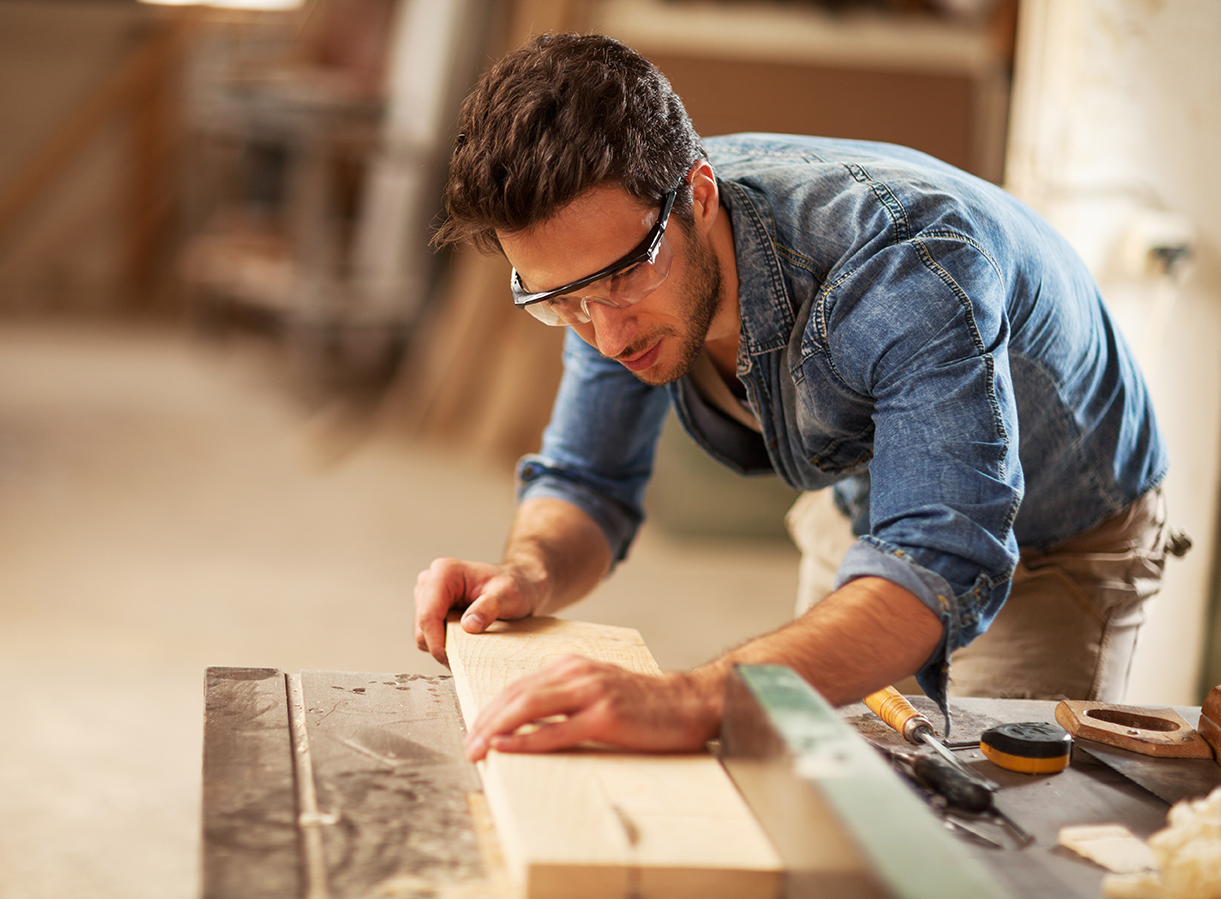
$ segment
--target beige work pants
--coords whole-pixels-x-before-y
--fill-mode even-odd
[[[1122,701],[1140,629],[1145,620],[1147,602],[1159,590],[1167,554],[1183,555],[1191,541],[1167,527],[1164,497],[1158,488],[1092,530],[1046,552],[1022,550],[1009,597],[987,632],[952,655],[949,691],[954,696]],[[786,517],[789,532],[802,553],[796,613],[801,614],[831,592],[838,564],[854,541],[848,521],[833,504],[830,489],[801,495]]]

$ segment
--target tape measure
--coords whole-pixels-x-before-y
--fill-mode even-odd
[[[1038,722],[1023,722],[999,725],[983,732],[980,741],[980,750],[991,762],[1004,769],[1027,774],[1046,774],[1057,773],[1068,767],[1072,745],[1072,738],[1066,730],[1054,723]]]

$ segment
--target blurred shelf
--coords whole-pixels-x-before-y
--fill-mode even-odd
[[[985,75],[1008,62],[998,51],[987,23],[970,18],[955,19],[919,13],[900,14],[869,10],[836,13],[808,4],[765,2],[709,2],[705,0],[595,0],[591,10],[593,30],[614,34],[646,55],[659,50],[731,59],[808,64],[898,72]]]
[[[978,15],[954,18],[926,13],[870,10],[831,12],[810,3],[692,0],[593,0],[588,10],[588,29],[615,36],[647,56],[664,72],[684,102],[698,132],[705,135],[750,131],[772,131],[891,142],[915,148],[997,183],[1003,175],[1013,44],[1014,0],[986,4]]]

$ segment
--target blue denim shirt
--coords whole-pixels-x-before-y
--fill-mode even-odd
[[[985,631],[1007,596],[1019,546],[1048,547],[1082,532],[1118,512],[1162,480],[1168,463],[1145,383],[1084,264],[1064,239],[1030,209],[997,187],[917,152],[889,144],[745,133],[705,141],[734,231],[741,323],[737,373],[763,429],[761,437],[702,401],[686,377],[663,388],[650,388],[570,332],[565,345],[565,371],[541,450],[519,464],[520,496],[564,498],[587,511],[603,528],[617,560],[623,558],[642,520],[642,502],[660,429],[669,406],[695,440],[721,462],[745,474],[775,473],[794,489],[813,490],[833,486],[859,537],[838,571],[837,586],[867,574],[886,578],[918,596],[944,623],[944,640],[917,676],[922,688],[944,706],[949,654]]]

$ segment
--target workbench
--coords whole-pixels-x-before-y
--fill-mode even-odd
[[[462,750],[463,726],[451,678],[400,674],[305,671],[296,676],[276,669],[209,668],[206,677],[203,794],[202,896],[206,899],[429,897],[436,899],[507,899],[512,895],[474,768],[466,762]],[[1032,776],[997,769],[976,750],[961,756],[1002,786],[996,804],[1036,838],[1028,849],[990,849],[967,842],[971,852],[1013,895],[1097,899],[1104,870],[1056,845],[1059,828],[1073,824],[1121,823],[1143,838],[1164,826],[1169,805],[1112,770],[1077,756],[1061,774]],[[953,699],[954,740],[976,740],[985,728],[1009,721],[1053,721],[1054,702],[982,699]],[[902,741],[860,703],[840,710],[845,720],[869,739],[882,743]],[[912,701],[936,722],[940,719],[931,702],[920,696]],[[1191,721],[1200,710],[1179,709]]]

